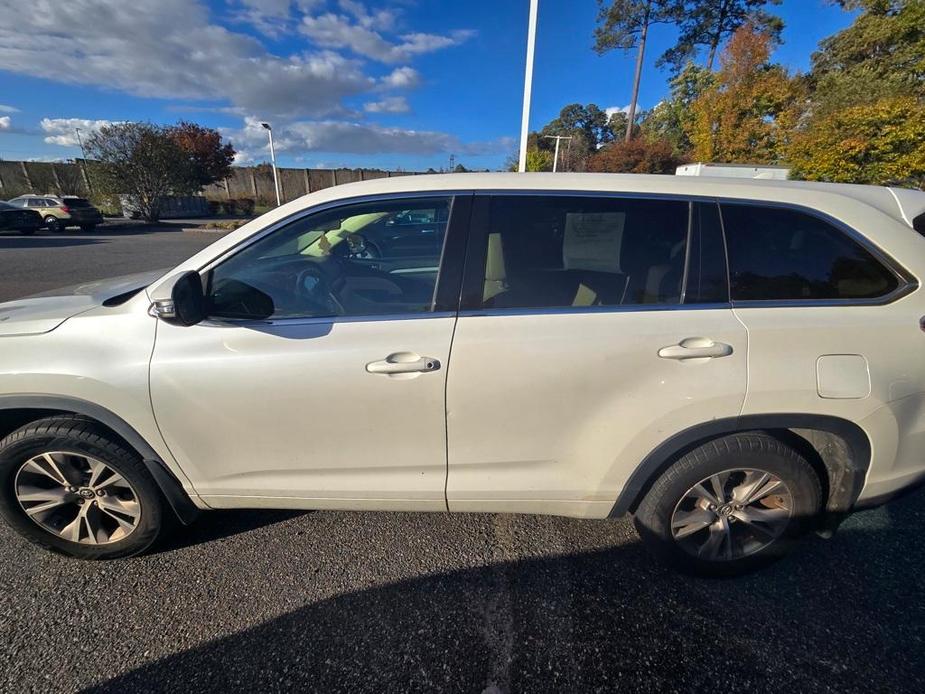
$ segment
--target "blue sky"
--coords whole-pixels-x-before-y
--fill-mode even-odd
[[[451,154],[468,167],[497,168],[515,151],[520,121],[528,0],[85,0],[0,0],[0,16],[20,18],[0,27],[0,158],[61,160],[79,155],[74,128],[87,133],[106,122],[137,119],[171,124],[183,118],[221,129],[239,151],[239,163],[267,160],[266,135],[258,123],[263,119],[273,123],[281,166],[359,166],[421,170],[446,166]],[[595,103],[602,107],[624,107],[629,101],[634,56],[616,52],[600,57],[591,48],[597,5],[596,0],[540,0],[531,129],[543,126],[568,102]],[[819,40],[848,25],[853,17],[822,0],[786,0],[776,10],[785,20],[784,42],[774,58],[794,70],[804,70]],[[667,94],[666,74],[653,67],[656,57],[673,42],[674,29],[659,26],[652,33],[640,99],[642,108],[651,107]]]

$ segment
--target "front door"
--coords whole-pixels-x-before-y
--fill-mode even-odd
[[[151,393],[156,418],[167,444],[196,490],[212,506],[296,506],[377,509],[399,508],[445,510],[446,445],[444,392],[455,313],[441,310],[437,284],[459,276],[447,269],[454,259],[441,258],[451,216],[460,217],[469,200],[428,196],[343,205],[306,215],[283,225],[202,272],[211,312],[208,320],[191,328],[159,323],[151,367]]]
[[[533,512],[595,517],[606,517],[631,473],[653,449],[678,432],[711,419],[738,416],[746,391],[747,335],[730,307],[718,206],[678,200],[595,196],[534,195],[478,197],[473,219],[462,310],[455,333],[447,394],[449,467],[447,497],[450,510]]]

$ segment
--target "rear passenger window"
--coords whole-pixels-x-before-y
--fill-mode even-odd
[[[688,202],[580,197],[496,196],[491,199],[489,231],[484,242],[484,269],[481,302],[482,308],[532,308],[680,304],[688,228]]]
[[[722,216],[728,250],[732,300],[790,300],[870,299],[885,296],[898,287],[898,278],[859,244],[843,232],[815,216],[795,210],[751,205],[722,204]]]

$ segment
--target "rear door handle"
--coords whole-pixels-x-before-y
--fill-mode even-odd
[[[715,358],[729,356],[734,352],[732,346],[721,342],[715,342],[707,338],[685,338],[678,344],[664,347],[658,351],[658,356],[665,359],[682,360]]]
[[[391,375],[396,374],[406,374],[428,372],[439,370],[441,365],[438,359],[430,357],[423,357],[414,353],[401,352],[391,354],[383,360],[371,362],[366,365],[366,371],[370,373]]]

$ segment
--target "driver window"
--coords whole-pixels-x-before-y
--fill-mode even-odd
[[[208,273],[206,289],[210,317],[224,319],[274,319],[337,316],[362,316],[428,312],[433,310],[435,288],[452,199],[443,197],[375,202],[351,205],[301,217],[245,248]]]

